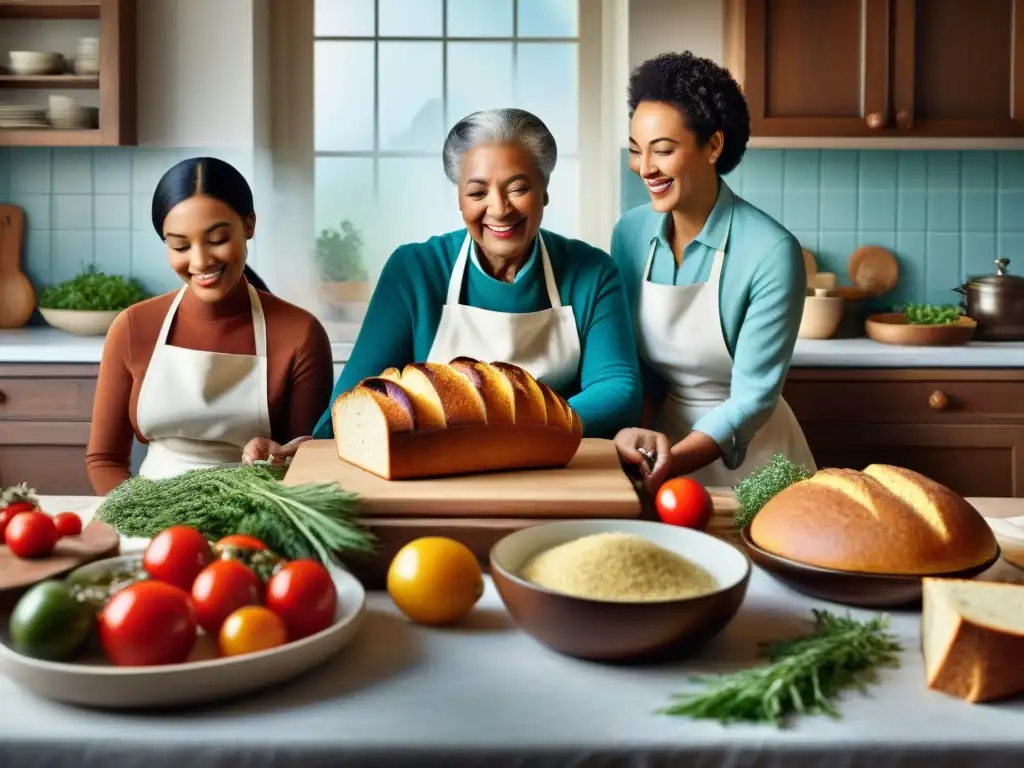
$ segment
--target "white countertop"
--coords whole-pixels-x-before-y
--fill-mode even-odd
[[[977,342],[955,347],[906,347],[881,344],[866,338],[855,339],[798,340],[792,364],[796,368],[827,367],[880,368],[1013,368],[1024,367],[1024,342],[985,343]],[[104,337],[78,337],[47,326],[0,331],[0,363],[66,363],[99,364]],[[346,362],[352,350],[352,343],[333,343],[334,360],[337,365]]]

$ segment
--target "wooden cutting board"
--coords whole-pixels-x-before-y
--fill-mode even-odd
[[[310,482],[336,482],[349,491],[360,495],[363,516],[398,518],[420,517],[443,518],[637,518],[640,514],[640,501],[631,481],[622,470],[613,442],[599,439],[584,439],[573,461],[563,469],[513,471],[431,479],[388,481],[340,460],[333,440],[312,440],[300,445],[284,478],[286,484],[295,485]]]
[[[43,580],[58,577],[86,563],[118,554],[120,537],[112,527],[98,520],[93,520],[84,529],[81,535],[60,539],[49,557],[34,559],[20,559],[5,546],[0,546],[0,592],[25,588]]]
[[[24,212],[19,208],[9,204],[0,204],[0,329],[21,328],[28,322],[35,308],[36,297],[34,288],[20,268],[25,222]]]

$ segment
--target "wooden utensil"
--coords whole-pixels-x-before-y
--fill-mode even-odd
[[[9,204],[0,204],[0,328],[16,328],[24,326],[30,318],[35,307],[36,295],[32,284],[20,269],[22,247],[24,232],[24,213],[19,207]]]
[[[961,316],[955,324],[943,325],[915,325],[909,324],[905,315],[901,313],[882,313],[869,316],[865,321],[865,330],[869,338],[880,343],[905,346],[953,346],[966,344],[973,337],[977,324],[973,319]]]
[[[5,546],[0,546],[0,592],[25,588],[40,581],[60,576],[86,563],[118,554],[120,537],[112,527],[98,520],[92,520],[79,535],[60,539],[50,557],[35,559],[20,559]]]
[[[622,468],[611,440],[584,439],[576,455],[567,467],[558,469],[513,471],[428,479],[388,481],[340,460],[333,440],[314,440],[303,443],[295,455],[284,479],[285,484],[294,485],[309,482],[335,482],[361,497],[361,512],[368,518],[378,517],[553,518],[634,518],[640,515],[640,500]]]
[[[853,285],[862,290],[869,296],[879,296],[893,289],[898,281],[899,270],[897,258],[889,251],[881,247],[869,245],[860,247],[854,251],[849,260],[848,269],[849,276]]]
[[[817,272],[817,266],[814,254],[805,248],[802,251],[808,281],[809,285]]]

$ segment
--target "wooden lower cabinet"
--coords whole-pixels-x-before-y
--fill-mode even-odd
[[[965,496],[1024,497],[1024,371],[1011,370],[839,369],[792,369],[783,393],[801,424],[818,466],[861,468],[871,463],[889,463],[913,469],[946,485]]]

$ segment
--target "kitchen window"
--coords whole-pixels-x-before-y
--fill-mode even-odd
[[[291,78],[278,71],[275,109],[294,110],[300,95],[279,93],[297,87],[312,92],[312,118],[278,117],[290,122],[287,152],[294,153],[297,138],[312,144],[313,162],[307,169],[313,234],[310,238],[316,294],[301,301],[319,314],[335,343],[354,341],[376,277],[391,252],[402,243],[421,240],[462,226],[455,189],[442,173],[441,148],[448,130],[457,120],[475,110],[514,105],[538,114],[554,134],[560,151],[542,226],[570,237],[581,237],[606,247],[612,222],[601,210],[608,201],[595,194],[580,194],[592,184],[591,176],[611,177],[609,160],[602,160],[602,10],[610,0],[313,0],[313,53],[292,55]],[[312,68],[312,87],[304,89],[302,74]]]

